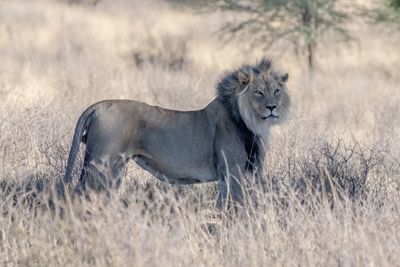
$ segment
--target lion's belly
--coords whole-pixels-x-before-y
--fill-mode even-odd
[[[155,176],[164,176],[176,180],[187,181],[187,183],[213,181],[217,179],[214,163],[213,137],[215,129],[204,112],[199,111],[191,112],[180,112],[145,106],[145,109],[137,111],[136,115],[139,119],[132,140],[135,141],[128,145],[130,148],[129,154],[132,155],[139,165],[151,172]]]
[[[154,176],[160,180],[166,182],[173,184],[191,184],[196,183],[216,181],[217,177],[215,170],[212,166],[205,166],[199,163],[198,167],[183,165],[178,166],[162,160],[151,159],[144,156],[139,155],[134,157],[133,160],[140,166],[144,169],[148,171]]]
[[[200,182],[205,182],[217,180],[217,174],[214,166],[212,150],[206,149],[206,143],[201,148],[197,147],[193,144],[182,144],[179,146],[164,146],[161,144],[154,146],[153,145],[144,147],[144,153],[140,155],[145,162],[148,168],[169,178],[170,179],[193,180],[197,180]]]
[[[204,182],[217,180],[217,176],[214,164],[213,135],[213,130],[206,122],[206,118],[203,114],[198,112],[180,113],[174,113],[173,119],[162,112],[161,112],[155,121],[148,122],[138,130],[136,142],[133,146],[138,153],[133,152],[133,155],[140,155],[146,162],[146,167],[171,179],[179,179],[183,180]]]
[[[183,167],[175,169],[176,168],[170,168],[166,169],[159,165],[155,168],[159,167],[159,172],[163,174],[165,176],[171,179],[180,180],[181,182],[186,184],[195,183],[215,181],[217,180],[217,176],[215,172],[213,170],[205,168],[195,168],[187,169]]]

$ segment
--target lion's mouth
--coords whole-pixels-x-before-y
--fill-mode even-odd
[[[262,119],[265,120],[270,119],[268,118],[275,119],[279,119],[279,116],[278,116],[271,114],[268,116],[263,116]]]

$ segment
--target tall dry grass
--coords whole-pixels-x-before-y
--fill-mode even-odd
[[[66,203],[58,200],[53,191],[53,183],[63,175],[73,128],[80,113],[91,103],[105,98],[131,98],[170,108],[185,109],[201,108],[215,96],[215,83],[225,70],[264,56],[266,52],[256,48],[249,48],[244,39],[221,45],[216,32],[223,19],[219,14],[194,14],[189,11],[175,10],[160,1],[101,1],[95,6],[64,1],[0,1],[0,211],[0,264],[7,266],[93,266],[367,266],[399,266],[400,220],[399,204],[400,168],[400,98],[399,90],[400,72],[399,33],[380,26],[372,26],[356,20],[348,27],[358,41],[347,44],[335,44],[327,36],[319,45],[316,71],[311,80],[301,55],[296,57],[284,44],[273,47],[268,53],[274,56],[278,65],[290,73],[290,91],[293,102],[291,116],[287,123],[273,130],[265,164],[265,195],[256,190],[259,203],[257,208],[251,206],[239,218],[227,220],[214,207],[217,189],[215,184],[175,187],[157,183],[145,172],[131,165],[121,190],[109,199],[93,194],[90,201],[70,197]]]

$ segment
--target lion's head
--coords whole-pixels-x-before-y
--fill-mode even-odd
[[[288,80],[288,74],[282,74],[273,68],[271,60],[267,59],[263,59],[258,64],[252,65],[246,65],[228,74],[218,85],[218,93],[221,100],[227,103],[235,119],[241,119],[252,132],[260,137],[265,141],[268,134],[268,130],[270,125],[278,123],[282,121],[286,118],[290,104],[290,100],[286,84]]]

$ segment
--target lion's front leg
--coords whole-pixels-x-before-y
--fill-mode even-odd
[[[218,202],[217,204],[219,208],[225,210],[229,210],[233,208],[237,208],[243,206],[244,186],[238,174],[227,173],[223,175],[222,174],[219,180],[219,191]]]
[[[219,178],[219,194],[217,206],[221,209],[225,210],[229,210],[233,209],[236,210],[244,205],[244,192],[245,186],[243,174],[242,172],[245,165],[243,161],[242,165],[241,162],[242,160],[233,154],[229,154],[232,156],[227,157],[223,151],[217,165],[217,170]]]

